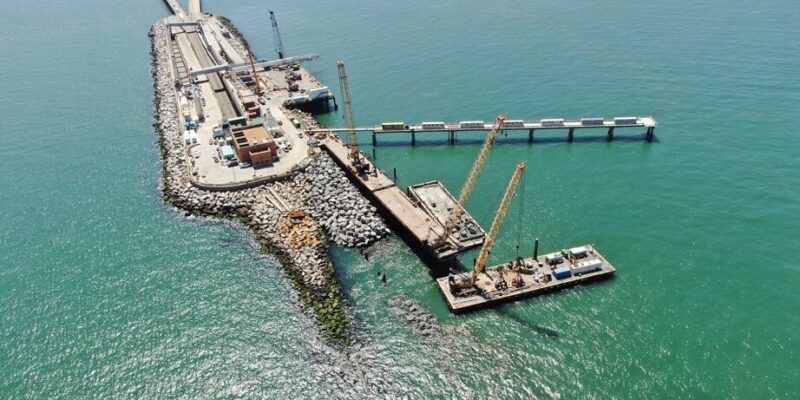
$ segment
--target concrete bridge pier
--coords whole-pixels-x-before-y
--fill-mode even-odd
[[[375,132],[373,130],[372,135],[372,144],[374,147],[377,146],[377,137]]]
[[[530,144],[534,142],[534,129],[530,129],[529,132],[528,139],[528,143]]]
[[[573,142],[574,138],[574,128],[569,128],[568,133],[568,139],[567,137],[568,142]]]
[[[607,138],[608,141],[612,141],[613,139],[614,131],[615,127],[611,127],[608,129]]]
[[[416,134],[415,130],[412,129],[411,131],[412,139],[412,143],[411,141],[412,146],[415,146],[416,144]]]
[[[648,127],[647,131],[646,132],[646,140],[651,143],[654,135],[654,127]]]
[[[448,140],[451,145],[455,144],[456,136],[456,132],[454,131],[450,131]]]

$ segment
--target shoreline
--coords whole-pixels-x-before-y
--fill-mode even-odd
[[[162,164],[161,189],[164,201],[189,215],[206,216],[237,221],[251,230],[261,252],[273,255],[277,259],[303,304],[304,308],[312,312],[322,332],[336,344],[347,346],[352,344],[352,317],[347,311],[339,283],[336,279],[334,265],[328,254],[328,238],[338,245],[345,247],[365,247],[389,234],[389,230],[375,210],[346,179],[343,173],[324,152],[317,153],[292,172],[263,183],[257,182],[251,187],[228,191],[207,190],[197,186],[188,170],[178,117],[178,105],[166,37],[167,29],[163,19],[151,26],[148,35],[151,40],[151,72],[154,94],[154,129],[157,135]],[[302,216],[291,217],[276,206],[282,202],[293,210],[303,210]],[[296,110],[286,110],[310,122],[314,119]],[[324,194],[327,201],[318,201],[317,194]],[[269,199],[282,198],[276,203]]]

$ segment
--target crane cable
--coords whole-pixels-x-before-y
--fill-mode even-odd
[[[516,234],[517,238],[516,247],[516,257],[517,259],[520,255],[519,251],[521,243],[521,228],[523,217],[525,198],[526,176],[526,171],[523,171],[520,192],[520,199],[518,212],[517,219]]]

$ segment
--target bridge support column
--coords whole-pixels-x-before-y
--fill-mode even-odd
[[[449,136],[448,141],[451,145],[455,144],[455,138],[456,132],[454,131],[449,131]]]
[[[376,134],[373,130],[372,135],[372,144],[374,147],[377,146],[377,141]]]
[[[568,142],[573,142],[574,138],[574,128],[569,128],[568,133],[568,139],[567,137]]]
[[[654,127],[649,127],[646,132],[646,139],[648,142],[652,142],[654,132]]]
[[[529,144],[534,142],[534,129],[530,129],[529,131],[528,142]]]
[[[411,131],[412,139],[412,143],[411,141],[412,146],[415,146],[416,144],[416,135],[415,130],[412,129]]]
[[[612,141],[613,139],[614,131],[615,127],[610,127],[607,134],[607,139],[608,141]]]

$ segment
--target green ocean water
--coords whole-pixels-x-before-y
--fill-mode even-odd
[[[493,119],[500,112],[515,118],[652,115],[659,121],[654,144],[642,141],[642,132],[620,130],[614,143],[579,131],[576,143],[565,143],[566,132],[539,133],[533,146],[510,134],[495,147],[468,208],[487,227],[515,163],[526,161],[525,195],[517,197],[492,258],[496,262],[529,252],[536,237],[545,251],[592,242],[619,268],[614,279],[464,316],[450,315],[425,265],[395,236],[374,246],[369,262],[351,250],[331,249],[357,327],[358,353],[375,374],[389,378],[383,386],[387,398],[800,398],[800,270],[794,256],[800,248],[800,140],[795,122],[800,109],[800,2],[785,0],[750,3],[716,0],[691,2],[555,1],[263,2],[207,0],[204,9],[231,18],[261,57],[275,58],[266,7],[276,12],[288,54],[320,53],[309,69],[338,92],[335,59],[346,59],[357,122]],[[342,358],[322,342],[311,318],[302,312],[275,260],[258,255],[249,233],[238,225],[205,219],[187,219],[162,203],[158,186],[161,170],[153,131],[148,27],[167,12],[161,1],[52,1],[30,5],[0,0],[0,89],[0,393],[2,398],[365,398],[364,391],[341,378]],[[401,185],[439,179],[457,194],[482,138],[461,134],[458,146],[448,146],[444,134],[423,139],[413,148],[403,136],[383,138],[375,154],[382,169],[397,168]],[[397,298],[411,298],[438,317],[442,335],[423,341],[386,304]],[[328,125],[342,125],[341,114],[321,118]],[[377,279],[378,271],[388,274],[386,286]]]

